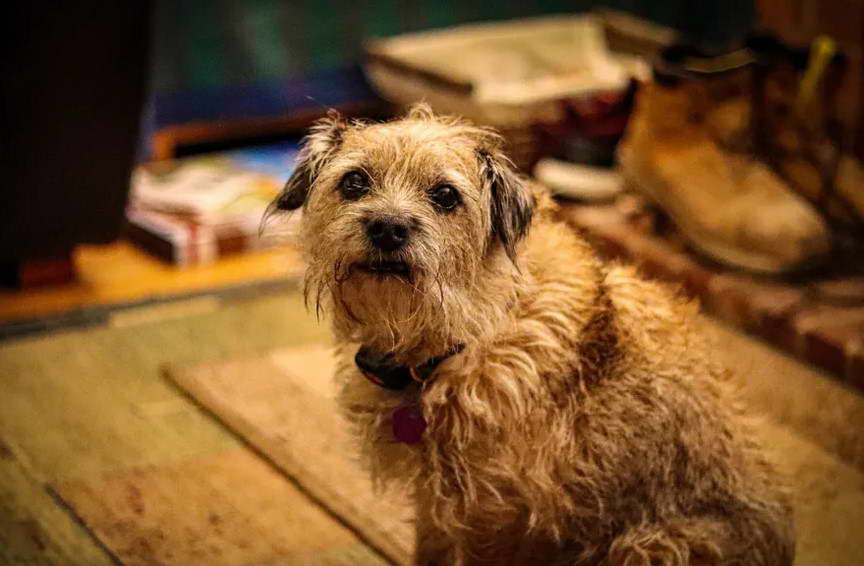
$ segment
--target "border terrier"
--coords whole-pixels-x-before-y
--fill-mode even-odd
[[[307,262],[305,293],[308,303],[329,314],[337,343],[339,402],[357,436],[364,460],[376,481],[408,487],[416,506],[417,564],[567,564],[654,565],[713,564],[786,565],[793,561],[794,539],[790,507],[734,398],[726,371],[710,358],[710,347],[697,330],[696,309],[659,284],[643,280],[632,267],[604,264],[581,237],[556,218],[556,204],[541,190],[519,176],[503,153],[500,135],[460,119],[434,115],[427,105],[416,105],[403,118],[387,123],[347,122],[334,113],[311,128],[294,172],[273,207],[283,210],[304,210],[298,237]]]

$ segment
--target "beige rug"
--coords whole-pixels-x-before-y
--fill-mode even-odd
[[[403,502],[374,494],[369,478],[354,461],[346,426],[337,413],[330,386],[334,362],[329,350],[321,345],[281,350],[259,358],[204,365],[171,371],[169,375],[186,391],[303,488],[311,496],[342,519],[369,545],[397,564],[410,564],[414,537],[410,508]]]
[[[278,350],[254,359],[202,365],[168,372],[175,382],[355,530],[361,538],[398,564],[408,564],[412,546],[410,514],[402,502],[379,498],[351,458],[344,425],[339,422],[330,391],[333,360],[325,347]],[[745,397],[769,416],[759,432],[772,457],[793,482],[798,532],[798,566],[864,565],[864,473],[842,454],[858,457],[860,447],[857,430],[847,428],[855,423],[862,401],[856,395],[824,382],[823,377],[717,325],[708,324],[732,363],[742,373]],[[834,417],[820,420],[817,415],[826,409],[854,421],[836,424]]]

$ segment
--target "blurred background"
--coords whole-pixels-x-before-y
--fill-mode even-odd
[[[303,131],[333,108],[352,118],[380,120],[395,116],[416,101],[499,129],[520,172],[547,186],[561,203],[561,217],[591,240],[605,257],[636,262],[647,276],[665,280],[700,302],[725,352],[745,375],[769,367],[768,376],[746,382],[747,400],[780,426],[769,437],[777,450],[799,454],[794,464],[807,533],[799,564],[861,564],[864,557],[851,529],[864,506],[864,403],[864,168],[863,1],[642,0],[497,2],[399,1],[158,0],[135,2],[20,3],[3,20],[3,190],[0,218],[0,563],[21,564],[340,564],[404,562],[412,544],[401,523],[366,529],[390,514],[353,475],[334,497],[328,471],[353,465],[318,452],[312,444],[333,442],[327,394],[288,385],[294,372],[324,377],[331,370],[326,329],[304,311],[297,290],[304,266],[289,241],[300,215],[263,224],[263,212],[291,173]],[[238,372],[249,377],[249,391],[231,386]],[[374,517],[343,502],[354,498],[375,511]],[[275,413],[267,401],[275,396],[291,408]]]

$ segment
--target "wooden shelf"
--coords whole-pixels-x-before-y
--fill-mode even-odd
[[[298,253],[289,248],[250,252],[229,256],[209,265],[186,268],[177,268],[153,257],[123,240],[105,246],[81,246],[73,253],[78,277],[70,283],[28,290],[0,290],[0,322],[54,315],[77,309],[189,294],[206,290],[299,276],[301,265]]]

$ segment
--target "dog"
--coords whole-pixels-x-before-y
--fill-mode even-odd
[[[438,116],[421,103],[395,121],[380,123],[348,122],[334,113],[316,123],[307,136],[295,170],[273,206],[285,212],[303,208],[298,240],[306,261],[305,294],[308,304],[330,317],[337,346],[339,403],[354,431],[364,460],[376,482],[409,488],[416,506],[417,564],[648,565],[718,564],[789,565],[794,559],[794,534],[789,503],[734,397],[727,372],[710,357],[710,347],[697,330],[696,309],[660,284],[643,280],[632,267],[604,264],[585,240],[558,219],[553,199],[518,175],[504,153],[500,135],[457,118]]]

